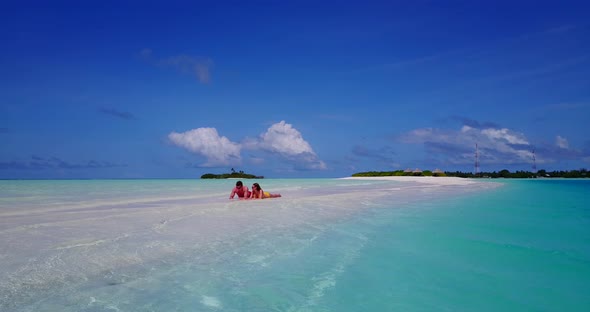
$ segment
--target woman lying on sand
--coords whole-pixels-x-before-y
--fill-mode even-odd
[[[272,194],[268,192],[263,191],[258,183],[254,183],[252,186],[252,191],[250,197],[251,199],[255,199],[272,198],[281,197],[281,194]]]

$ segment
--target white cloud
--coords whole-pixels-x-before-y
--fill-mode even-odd
[[[279,153],[286,156],[292,156],[307,153],[315,154],[308,142],[304,140],[300,132],[284,121],[282,121],[269,127],[265,133],[261,135],[261,147],[270,151]]]
[[[562,137],[558,135],[556,138],[556,145],[561,148],[566,149],[570,148],[569,147],[569,144],[567,139]]]
[[[480,156],[488,163],[516,163],[529,162],[532,156],[530,144],[524,134],[516,132],[506,128],[492,128],[492,127],[481,129],[465,126],[458,130],[447,130],[432,128],[423,128],[413,130],[399,137],[399,140],[406,143],[423,144],[434,153],[430,155],[435,157],[443,155],[448,156],[447,160],[452,163],[468,163],[473,162],[475,144],[478,143]],[[541,164],[544,160],[540,156],[536,161]]]
[[[505,141],[511,144],[523,144],[527,145],[529,144],[523,134],[515,133],[506,128],[498,129],[489,128],[481,130],[481,133],[489,138],[493,141]]]
[[[277,154],[283,158],[293,161],[300,167],[304,169],[326,169],[325,163],[318,158],[308,142],[304,140],[300,132],[284,121],[282,121],[269,127],[265,133],[261,134],[257,140],[248,140],[244,142],[244,148],[255,149],[261,149],[272,153]]]
[[[232,165],[239,165],[241,161],[240,150],[245,149],[252,151],[252,155],[248,156],[249,163],[257,165],[264,163],[265,159],[256,154],[256,151],[264,151],[276,155],[292,163],[294,168],[306,170],[313,169],[326,169],[326,164],[318,158],[308,142],[304,140],[300,132],[284,121],[282,121],[271,126],[256,139],[245,139],[241,144],[232,142],[228,138],[219,135],[215,128],[199,128],[181,133],[172,132],[168,136],[169,140],[175,145],[183,148],[193,153],[201,155],[207,158],[207,162],[201,165],[205,167]]]
[[[467,125],[464,125],[461,130],[461,132],[465,133],[468,132],[474,128]]]
[[[203,156],[207,158],[207,162],[201,166],[208,167],[230,165],[239,164],[241,160],[240,152],[241,148],[239,144],[232,142],[227,138],[219,135],[215,128],[197,128],[181,133],[171,132],[168,137],[172,143],[189,151]]]

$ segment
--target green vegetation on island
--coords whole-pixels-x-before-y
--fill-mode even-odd
[[[374,171],[354,173],[352,177],[372,177],[395,176],[443,176],[452,177],[475,178],[590,178],[590,176],[587,169],[574,170],[568,171],[554,171],[538,170],[536,173],[528,171],[521,171],[511,172],[505,169],[498,172],[480,172],[476,174],[469,172],[462,172],[458,171],[452,172],[438,170],[432,171],[415,169],[417,170],[378,171]]]
[[[230,178],[243,179],[262,179],[265,177],[261,176],[257,176],[252,174],[248,174],[241,171],[241,170],[237,172],[232,167],[231,172],[232,173],[219,174],[215,174],[209,173],[201,175],[201,179],[226,179]]]
[[[472,173],[465,173],[457,171],[455,172],[446,172],[447,176],[463,177],[472,178],[589,178],[588,171],[587,169],[572,170],[560,171],[554,171],[538,170],[536,173],[528,171],[521,171],[511,172],[505,169],[498,172],[480,172],[476,174]]]
[[[446,176],[446,173],[439,170],[432,171],[426,170],[423,171],[419,170],[410,171],[412,170],[398,170],[394,171],[377,171],[361,172],[352,174],[353,177],[372,177],[395,176]]]

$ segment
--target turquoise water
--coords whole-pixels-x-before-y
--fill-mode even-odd
[[[383,310],[402,311],[590,311],[590,294],[587,290],[590,277],[590,181],[505,181],[506,187],[489,192],[451,200],[412,207],[403,216],[391,214],[390,222],[376,229],[356,262],[339,278],[338,285],[323,299],[322,304],[335,311]],[[365,285],[360,291],[355,285]]]
[[[257,201],[227,200],[233,181],[147,180],[87,181],[0,181],[0,311],[455,311],[590,311],[588,286],[590,278],[590,180],[498,180],[456,185],[435,185],[412,182],[327,179],[258,180],[266,191],[283,193],[283,198]]]

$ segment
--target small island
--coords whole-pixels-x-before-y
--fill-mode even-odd
[[[352,174],[353,177],[372,177],[395,176],[430,176],[472,178],[590,178],[590,176],[587,169],[583,168],[579,170],[554,171],[538,170],[537,172],[525,171],[521,171],[511,172],[505,169],[498,172],[479,172],[475,174],[470,172],[463,172],[457,171],[453,172],[443,171],[439,169],[432,171],[429,170],[411,169],[392,171],[377,171],[361,172]]]
[[[409,169],[404,170],[388,171],[375,171],[361,172],[352,174],[353,177],[372,177],[395,176],[447,176],[446,173],[439,169],[436,169],[432,171],[428,170],[422,170],[418,168],[414,169]]]
[[[251,174],[245,173],[241,170],[236,172],[233,167],[232,169],[231,167],[231,173],[218,174],[208,173],[202,175],[200,179],[227,179],[231,178],[238,179],[262,179],[265,177],[263,176],[259,176]]]

